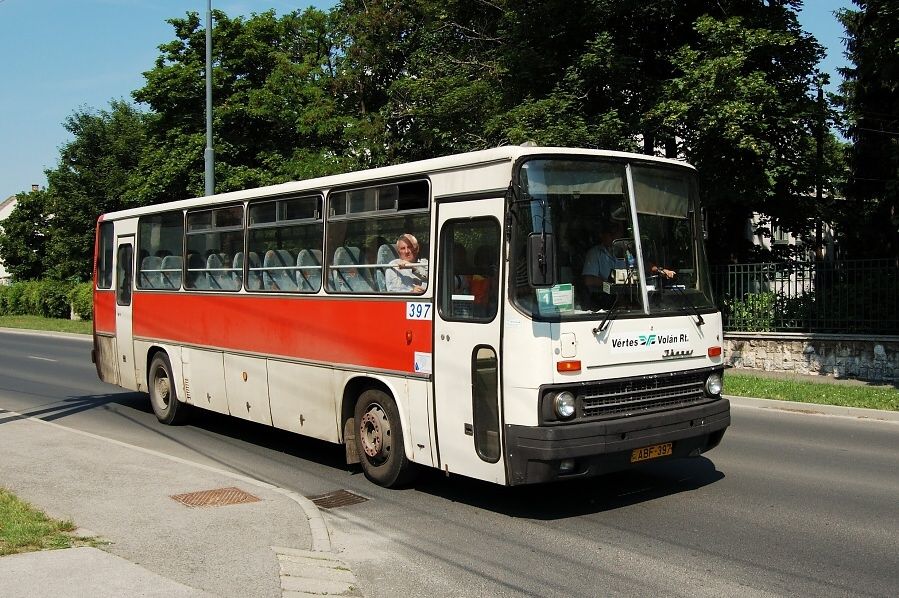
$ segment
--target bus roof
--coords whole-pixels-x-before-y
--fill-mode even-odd
[[[388,166],[249,189],[168,202],[108,213],[101,216],[101,220],[115,220],[155,213],[164,210],[186,209],[270,197],[274,197],[344,186],[446,171],[458,170],[470,167],[499,162],[513,162],[527,155],[579,155],[648,161],[693,169],[690,165],[681,161],[640,154],[614,151],[574,148],[530,146],[503,146],[495,148],[458,154]]]

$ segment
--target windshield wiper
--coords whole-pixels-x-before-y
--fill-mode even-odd
[[[600,324],[592,331],[594,335],[605,331],[614,315],[618,310],[618,296],[616,295],[613,302],[612,306],[609,308]]]
[[[692,311],[692,314],[697,318],[696,325],[701,327],[705,322],[696,306],[692,300],[679,285],[670,287],[677,291],[684,299],[687,305],[682,307],[682,311]]]

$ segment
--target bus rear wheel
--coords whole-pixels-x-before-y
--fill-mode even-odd
[[[356,433],[355,437],[356,447],[364,473],[369,480],[384,487],[396,487],[408,483],[414,475],[413,465],[406,457],[404,447],[403,434],[398,410],[392,398],[382,391],[371,389],[362,393],[356,404],[355,411]]]
[[[176,425],[184,422],[188,414],[188,406],[181,403],[177,397],[176,386],[173,378],[171,365],[168,357],[165,352],[160,351],[154,355],[150,366],[148,379],[151,406],[158,420],[166,425]]]

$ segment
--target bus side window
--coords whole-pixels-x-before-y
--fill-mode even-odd
[[[328,196],[328,218],[326,223],[327,251],[324,259],[327,264],[326,285],[328,291],[338,293],[379,294],[423,294],[429,287],[428,247],[430,222],[429,212],[430,190],[428,181],[418,180],[337,191]],[[412,236],[419,249],[415,259],[404,258],[409,264],[400,265],[393,263],[400,258],[399,251],[400,238],[406,237],[406,245],[410,243],[408,236]]]
[[[499,224],[494,218],[478,218],[480,219],[452,221],[444,225],[441,235],[441,300],[440,309],[442,317],[449,320],[492,321],[496,314],[498,302],[499,238]],[[470,262],[469,256],[474,256]]]
[[[99,225],[99,232],[100,236],[98,253],[97,258],[97,271],[96,280],[97,288],[104,289],[111,289],[113,285],[113,267],[112,269],[114,247],[113,226],[113,222],[104,222]]]
[[[132,245],[129,243],[120,245],[117,252],[116,275],[116,296],[117,304],[123,306],[131,305],[132,277],[133,266],[132,261],[133,254]]]
[[[473,434],[476,451],[482,460],[492,463],[498,462],[500,456],[499,437],[498,394],[498,379],[497,356],[495,350],[491,347],[482,345],[475,348],[472,355]]]

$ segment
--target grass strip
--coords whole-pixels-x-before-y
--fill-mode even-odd
[[[88,320],[77,320],[46,318],[38,316],[0,316],[0,327],[73,333],[86,334],[92,334],[92,323]]]
[[[41,550],[65,548],[84,544],[81,538],[74,538],[71,534],[76,528],[72,521],[58,521],[51,518],[6,490],[0,487],[0,556]]]
[[[844,385],[831,382],[819,382],[771,378],[767,378],[728,371],[724,378],[724,393],[730,395],[851,407],[899,411],[899,389],[889,386],[867,385]]]

